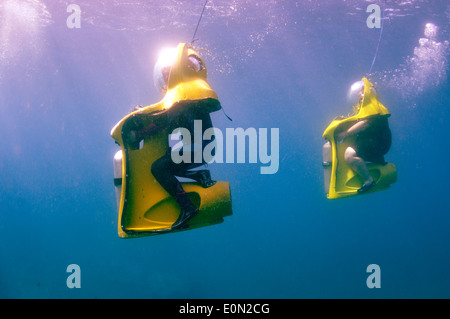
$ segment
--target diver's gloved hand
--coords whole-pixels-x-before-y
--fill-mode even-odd
[[[138,111],[142,109],[143,108],[145,107],[141,105],[138,105],[134,107],[133,110],[134,111]]]
[[[349,134],[345,131],[344,131],[342,132],[341,132],[337,134],[336,135],[335,139],[336,139],[337,144],[339,144],[343,143],[345,139],[348,135]]]
[[[137,139],[136,132],[131,130],[127,132],[126,139],[129,144],[132,144],[139,143],[139,140]]]

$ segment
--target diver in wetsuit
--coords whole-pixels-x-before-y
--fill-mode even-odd
[[[388,122],[388,118],[391,114],[383,115],[378,114],[365,118],[359,120],[348,128],[338,133],[336,137],[338,142],[343,141],[346,137],[354,136],[353,142],[347,148],[344,155],[346,163],[351,167],[351,169],[362,177],[364,181],[363,186],[358,190],[358,194],[366,192],[376,185],[376,184],[367,167],[366,162],[371,162],[381,164],[386,164],[384,156],[389,150],[391,146],[391,133]],[[362,81],[356,83],[352,86],[349,97],[355,96],[361,104],[364,94],[364,86]]]
[[[191,140],[187,141],[183,140],[183,147],[178,150],[173,150],[170,146],[164,155],[153,163],[151,167],[152,174],[161,186],[173,197],[180,207],[180,214],[178,218],[172,226],[172,229],[178,229],[183,227],[185,223],[197,214],[199,210],[189,198],[177,177],[183,177],[195,180],[203,187],[207,188],[215,184],[211,179],[209,170],[191,170],[207,163],[202,158],[202,163],[194,163],[195,152],[202,152],[206,145],[214,141],[214,138],[205,142],[202,138],[202,145],[197,149],[194,143],[194,121],[198,120],[202,121],[202,137],[205,130],[212,127],[212,121],[209,113],[195,107],[194,102],[190,105],[183,106],[175,110],[170,110],[158,120],[153,121],[150,125],[131,130],[129,133],[129,140],[137,143],[146,137],[165,129],[170,133],[177,128],[185,128],[190,132]],[[163,58],[159,60],[155,66],[154,75],[155,85],[160,89],[163,94],[167,93],[167,88],[173,59]],[[176,152],[181,155],[185,152],[190,152],[190,161],[175,163],[172,158],[172,152]]]
[[[202,137],[205,130],[212,127],[212,123],[209,113],[195,113],[188,110],[180,114],[174,120],[169,120],[170,126],[169,131],[181,127],[187,129],[191,134],[191,141],[183,142],[186,146],[183,146],[181,150],[174,150],[169,147],[165,155],[160,158],[153,163],[151,169],[152,174],[161,185],[177,202],[181,210],[179,217],[176,222],[172,225],[172,229],[179,228],[198,213],[198,209],[188,197],[180,182],[175,176],[193,179],[200,183],[205,188],[214,185],[215,182],[211,180],[210,174],[209,170],[190,170],[206,164],[202,157],[202,163],[195,163],[194,160],[196,150],[193,142],[194,132],[194,120],[202,120]],[[190,161],[186,162],[175,163],[172,158],[172,152],[176,152],[182,154],[185,152],[190,152]],[[202,141],[202,146],[198,151],[202,152],[206,145],[213,141]]]

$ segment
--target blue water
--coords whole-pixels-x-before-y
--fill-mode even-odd
[[[0,254],[0,298],[450,298],[450,224],[447,163],[450,146],[448,135],[450,97],[448,75],[450,7],[447,1],[221,1],[209,1],[197,34],[196,46],[209,50],[200,51],[208,67],[208,81],[216,91],[232,123],[220,111],[212,115],[214,125],[224,131],[228,128],[280,128],[280,170],[274,175],[260,175],[260,164],[211,164],[212,178],[230,182],[234,213],[219,225],[166,235],[127,240],[117,237],[117,210],[113,179],[112,159],[118,147],[110,136],[110,129],[136,105],[154,104],[162,98],[153,85],[152,70],[160,48],[191,40],[204,1],[194,1],[73,1],[81,7],[81,28],[67,28],[67,1],[4,0],[0,1]],[[377,86],[381,100],[390,110],[393,145],[386,159],[398,167],[398,180],[389,190],[340,200],[328,200],[323,192],[322,133],[334,116],[351,113],[345,94],[352,83],[367,75]],[[372,74],[368,74],[379,41],[380,28],[368,29],[366,7],[373,2],[380,5],[384,14],[384,28]],[[68,289],[66,268],[73,263],[81,268],[81,288]],[[381,269],[381,288],[368,288],[366,267],[376,263]],[[439,28],[437,34],[427,38],[423,33],[428,22]],[[421,37],[430,40],[425,46],[420,44]]]

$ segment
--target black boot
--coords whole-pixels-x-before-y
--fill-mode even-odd
[[[373,179],[373,181],[367,184],[363,184],[363,185],[360,189],[359,188],[357,192],[360,194],[364,193],[368,191],[373,188],[376,184],[376,183]]]
[[[180,214],[178,218],[174,223],[171,228],[174,229],[178,229],[183,228],[186,222],[192,218],[198,213],[199,209],[191,202],[186,193],[182,190],[175,195],[175,199],[179,205],[181,210],[180,209]]]
[[[185,225],[186,227],[186,223],[197,214],[199,210],[195,205],[191,203],[191,204],[186,207],[181,208],[180,214],[178,218],[174,223],[171,228],[174,229],[180,229],[184,228]]]
[[[209,170],[203,169],[205,170],[199,170],[189,171],[189,170],[184,173],[182,177],[189,178],[194,180],[200,184],[203,188],[208,188],[214,185],[216,182],[211,179],[211,175]]]

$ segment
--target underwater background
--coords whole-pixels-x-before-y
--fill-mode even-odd
[[[234,120],[230,122],[221,111],[211,114],[216,128],[279,128],[279,171],[273,175],[260,175],[260,164],[215,163],[209,166],[214,179],[230,182],[234,213],[221,224],[177,233],[127,240],[117,237],[117,208],[113,179],[113,156],[119,149],[110,135],[111,128],[136,105],[151,105],[163,98],[153,85],[153,66],[161,49],[191,40],[205,1],[72,0],[0,0],[0,298],[450,298],[450,199],[448,195],[450,144],[448,136],[450,92],[448,78],[450,4],[446,1],[406,0],[291,1],[209,0],[194,42],[208,67],[208,82],[217,93],[226,113]],[[346,95],[351,84],[366,75],[377,87],[381,102],[389,108],[393,145],[385,159],[398,167],[398,181],[385,191],[330,201],[323,192],[322,133],[335,116],[352,113]],[[380,28],[367,28],[367,5],[378,4],[383,12],[383,33]],[[381,288],[368,289],[366,282],[369,264],[379,264],[381,271]],[[69,264],[79,264],[81,271],[81,288],[69,289],[66,284]],[[73,2],[81,8],[81,28],[69,28],[67,6]]]

